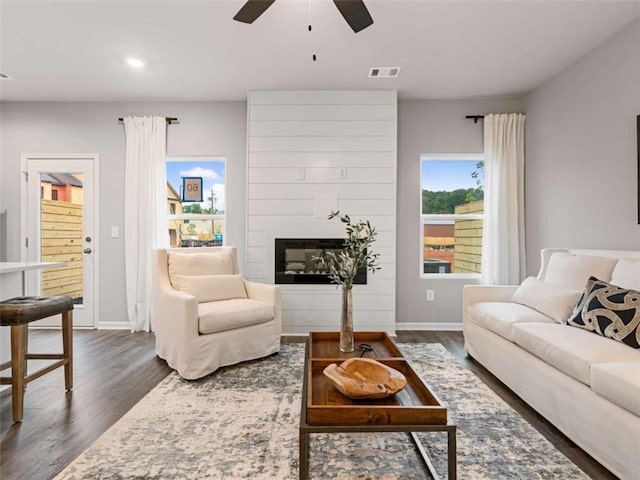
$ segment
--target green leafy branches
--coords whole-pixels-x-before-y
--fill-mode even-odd
[[[329,221],[337,217],[344,224],[347,237],[344,243],[344,248],[338,252],[330,251],[324,252],[323,256],[313,258],[321,261],[329,267],[329,276],[333,282],[346,288],[351,288],[359,268],[365,268],[373,273],[381,268],[378,265],[379,254],[372,251],[371,247],[375,240],[377,233],[374,226],[368,221],[364,222],[360,220],[353,224],[348,214],[340,215],[340,211],[332,212],[328,217]]]

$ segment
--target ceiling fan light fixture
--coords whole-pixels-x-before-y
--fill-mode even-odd
[[[252,23],[260,16],[273,4],[275,0],[248,0],[235,15],[233,19],[239,22],[250,24]]]
[[[332,0],[344,19],[356,34],[373,24],[374,22],[363,0]],[[275,0],[247,0],[233,18],[236,21],[249,24],[253,23],[260,16],[273,4]]]
[[[345,20],[356,34],[357,33],[365,29],[374,23],[374,22],[363,0],[333,0],[335,5]]]

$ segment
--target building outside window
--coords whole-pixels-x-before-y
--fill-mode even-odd
[[[226,216],[226,162],[224,158],[216,157],[168,157],[167,162],[167,197],[168,225],[170,246],[178,247],[220,246],[225,244]],[[201,183],[197,181],[198,188],[203,188],[198,201],[186,201],[183,192],[185,178],[191,178],[201,179]],[[191,192],[194,187],[192,183],[188,187]]]
[[[480,273],[483,234],[484,192],[484,157],[480,154],[440,155],[426,154],[421,156],[421,252],[420,269],[421,277],[428,278],[435,276],[441,278],[477,278]]]

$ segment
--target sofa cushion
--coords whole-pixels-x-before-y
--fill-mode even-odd
[[[533,323],[519,323],[513,326],[513,338],[516,343],[530,353],[575,379],[589,385],[591,380],[591,365],[595,363],[634,362],[640,362],[640,352],[628,346],[568,325]]]
[[[172,284],[174,275],[204,275],[227,274],[234,274],[234,267],[233,258],[230,253],[224,251],[196,253],[184,253],[168,251],[168,267],[170,279]]]
[[[640,416],[640,362],[623,362],[619,363],[593,364],[591,370],[591,388],[603,397],[617,405],[628,410],[636,415]]]
[[[235,275],[174,275],[172,281],[174,289],[182,291],[196,297],[199,303],[216,301],[239,298],[247,298],[243,280],[240,274]]]
[[[576,305],[580,297],[581,291],[546,283],[534,277],[528,277],[518,288],[512,297],[512,301],[529,307],[551,318],[559,323],[563,323],[567,321]]]
[[[591,275],[606,281],[610,280],[614,268],[618,260],[617,258],[601,257],[582,255],[576,255],[566,252],[555,252],[550,257],[545,276],[544,281],[551,284],[555,284],[576,290],[582,291],[586,282]]]
[[[258,301],[249,299],[232,299],[213,302],[202,303],[198,305],[199,325],[199,332],[202,334],[209,334],[249,326],[266,322],[272,320],[275,316],[275,309],[273,305]]]
[[[628,289],[624,289],[606,282],[601,281],[592,276],[587,283],[585,291],[568,322],[570,326],[575,326],[624,343],[634,348],[640,348],[640,292]]]
[[[512,329],[514,324],[524,322],[555,323],[552,319],[533,309],[517,303],[505,302],[482,302],[471,304],[467,309],[467,317],[470,321],[507,339],[513,342]]]
[[[620,258],[613,271],[611,279],[611,283],[621,287],[621,288],[632,289],[640,292],[640,258]]]

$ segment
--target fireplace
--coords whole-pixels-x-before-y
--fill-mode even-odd
[[[323,256],[324,252],[342,250],[345,238],[318,238],[314,239],[309,238],[283,239],[275,238],[275,284],[332,284],[326,266],[314,258]],[[354,280],[353,284],[367,284],[367,268],[360,268]]]

